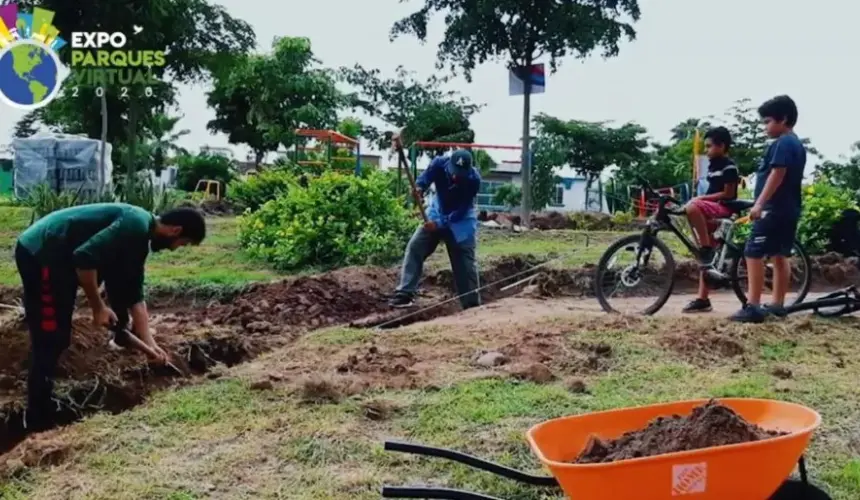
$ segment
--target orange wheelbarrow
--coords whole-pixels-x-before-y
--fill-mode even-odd
[[[706,399],[615,410],[558,418],[535,425],[527,433],[527,439],[535,455],[551,473],[553,477],[533,475],[455,451],[397,442],[385,442],[385,450],[444,458],[532,486],[559,490],[572,500],[832,500],[826,493],[809,483],[803,455],[814,431],[821,423],[820,415],[812,409],[786,402],[756,399],[720,399],[720,403],[732,409],[749,422],[767,429],[782,431],[788,434],[753,442],[707,448],[606,463],[584,464],[572,463],[594,435],[606,440],[644,428],[655,418],[673,415],[688,415],[696,407],[705,404]],[[382,498],[408,498],[470,500],[502,500],[489,496],[446,488],[384,486]],[[788,479],[797,466],[800,478]]]

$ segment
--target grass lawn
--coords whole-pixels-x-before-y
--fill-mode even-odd
[[[825,426],[817,433],[807,460],[813,479],[839,500],[860,499],[860,395],[856,385],[860,372],[856,319],[826,323],[800,318],[783,325],[716,325],[708,319],[644,319],[570,314],[523,321],[487,310],[472,322],[429,324],[376,335],[366,330],[328,330],[304,336],[295,345],[243,366],[221,380],[157,394],[146,405],[118,416],[97,415],[53,438],[66,447],[66,460],[56,467],[33,469],[0,487],[0,498],[170,499],[241,498],[329,500],[378,498],[381,483],[439,484],[480,491],[506,499],[534,500],[561,499],[550,492],[531,488],[439,460],[413,458],[382,452],[381,440],[393,438],[455,448],[533,472],[541,472],[522,438],[528,426],[555,416],[664,401],[715,396],[779,398],[810,405],[822,413]],[[521,381],[500,370],[475,368],[469,359],[477,348],[496,348],[515,342],[523,355],[544,345],[545,362],[559,378],[545,385]],[[413,383],[406,388],[395,388],[391,374],[336,375],[335,366],[349,355],[365,352],[371,338],[382,353],[407,348],[417,360]],[[584,344],[611,344],[612,356],[599,369],[584,369],[569,365]],[[309,401],[319,378],[335,386],[366,381],[358,393],[323,403]],[[276,379],[274,386],[254,390],[254,381]],[[587,392],[569,390],[571,379],[584,382]],[[740,347],[728,354],[719,347],[733,341]]]

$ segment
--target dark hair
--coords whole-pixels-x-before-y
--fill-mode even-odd
[[[784,122],[789,127],[794,127],[797,121],[798,115],[797,107],[794,101],[787,95],[781,95],[773,98],[762,104],[758,109],[758,113],[761,118],[771,118],[777,121]]]
[[[709,139],[716,144],[724,146],[727,150],[731,147],[732,143],[731,132],[725,127],[719,126],[710,129],[704,134],[704,139]]]
[[[188,207],[180,207],[166,211],[159,216],[159,221],[163,224],[171,226],[178,226],[182,228],[180,237],[189,239],[193,244],[199,244],[205,239],[206,233],[206,228],[204,216],[196,209]]]

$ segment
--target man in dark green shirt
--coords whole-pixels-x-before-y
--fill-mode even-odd
[[[205,237],[205,220],[199,212],[190,208],[173,209],[157,217],[138,207],[119,203],[107,203],[78,206],[54,212],[37,221],[19,236],[15,251],[16,263],[23,283],[25,312],[31,339],[28,397],[27,426],[35,431],[49,427],[53,424],[51,401],[55,371],[60,355],[70,344],[73,312],[78,285],[83,289],[92,312],[94,328],[126,326],[130,317],[134,333],[154,350],[162,363],[167,360],[166,354],[156,343],[150,332],[148,314],[144,298],[144,267],[148,252],[199,244]],[[98,287],[102,280],[105,285],[110,307],[101,298]]]

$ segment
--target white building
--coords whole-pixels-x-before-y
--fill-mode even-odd
[[[584,211],[601,212],[608,213],[608,207],[602,183],[598,181],[593,182],[590,191],[586,190],[587,180],[584,176],[578,175],[571,167],[563,167],[558,169],[556,173],[560,178],[560,182],[556,185],[553,199],[546,210],[565,212]],[[484,177],[477,200],[478,210],[497,211],[507,211],[507,207],[495,205],[493,201],[494,195],[499,186],[510,183],[522,187],[521,166],[519,162],[502,162],[496,168]]]

